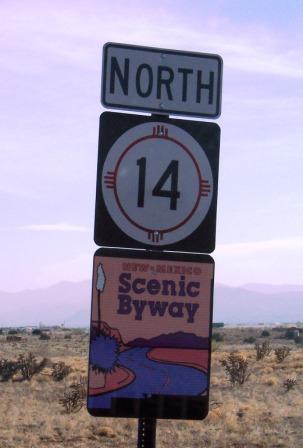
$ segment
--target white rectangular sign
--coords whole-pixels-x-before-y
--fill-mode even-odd
[[[211,54],[197,53],[179,51],[128,45],[115,43],[106,43],[103,50],[103,66],[101,102],[106,107],[116,109],[123,109],[188,116],[215,118],[219,116],[221,112],[222,69],[223,63],[220,56]]]

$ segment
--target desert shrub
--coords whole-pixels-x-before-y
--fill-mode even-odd
[[[222,328],[224,327],[224,323],[222,322],[217,322],[216,324],[216,322],[212,324],[212,327],[215,328]]]
[[[267,330],[263,330],[261,334],[261,337],[269,337],[270,336],[270,332]]]
[[[34,355],[30,352],[25,356],[26,355],[19,355],[17,362],[18,370],[21,374],[23,380],[31,380],[32,376],[36,374],[40,373],[46,365],[47,364],[47,360],[45,357],[41,362],[37,362],[37,361]]]
[[[57,381],[62,381],[71,371],[72,370],[70,366],[67,365],[63,362],[53,363],[51,375],[54,380]]]
[[[48,334],[43,332],[41,332],[39,339],[42,340],[50,340],[51,338],[52,337]]]
[[[256,356],[256,360],[258,361],[263,359],[267,356],[269,356],[272,350],[268,341],[265,341],[261,344],[257,343],[255,344]]]
[[[238,385],[242,385],[246,382],[250,375],[248,371],[248,361],[240,354],[235,352],[231,352],[226,359],[220,360],[221,365],[224,367],[226,375],[227,375],[229,380],[233,386]]]
[[[3,329],[0,328],[0,335],[3,335]]]
[[[14,374],[19,373],[21,374],[22,380],[30,380],[34,374],[40,373],[49,361],[45,357],[41,362],[37,362],[37,361],[34,355],[31,352],[27,355],[19,355],[18,359],[15,361],[4,359],[0,360],[0,376],[3,381],[7,381],[12,378]]]
[[[22,340],[22,337],[21,336],[11,335],[7,335],[6,337],[6,341],[9,342],[17,342]]]
[[[64,397],[59,399],[59,403],[64,407],[66,413],[75,413],[79,411],[80,411],[83,406],[83,401],[80,397],[77,391],[77,390],[72,389],[64,393]]]
[[[275,352],[276,359],[279,363],[283,362],[286,357],[290,354],[291,348],[286,346],[280,346],[282,347],[277,347],[274,352]]]
[[[64,336],[64,340],[65,339],[71,340],[72,338],[71,334],[65,334]]]
[[[222,344],[219,343],[221,342],[213,341],[212,340],[211,347],[211,351],[214,352],[218,351]]]
[[[79,381],[70,385],[68,391],[64,393],[63,397],[58,401],[63,407],[66,413],[75,413],[81,410],[84,404],[86,397],[86,385],[87,381],[85,377],[80,377]]]
[[[8,331],[8,335],[15,335],[19,334],[19,331],[16,329],[11,329]]]
[[[283,385],[286,390],[286,392],[287,392],[292,389],[297,385],[297,380],[294,378],[288,378],[284,381]]]
[[[16,362],[7,360],[8,359],[1,359],[0,362],[0,373],[1,381],[7,381],[12,378],[15,373],[16,373],[18,369],[18,365]]]
[[[42,334],[42,330],[40,329],[33,329],[32,331],[32,335],[39,336]]]
[[[250,336],[246,338],[242,341],[245,343],[251,343],[251,344],[256,342],[256,338],[254,336]]]
[[[215,342],[220,342],[224,341],[224,334],[215,332],[215,333],[212,334],[212,340],[217,341]]]
[[[82,399],[86,399],[87,391],[87,378],[84,376],[80,376],[78,382],[71,384],[70,387],[72,389],[77,390],[81,398]]]

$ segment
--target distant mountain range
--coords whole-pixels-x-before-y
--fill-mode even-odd
[[[291,285],[282,285],[250,284],[239,287],[230,287],[223,285],[217,284],[215,288],[214,303],[214,321],[236,324],[237,323],[294,323],[299,321],[303,321],[303,286]]]
[[[58,325],[75,326],[89,326],[91,297],[91,285],[89,281],[83,281],[81,282],[62,282],[46,288],[31,290],[26,290],[14,293],[0,292],[0,326],[36,326],[40,324],[47,325]]]
[[[47,288],[28,290],[12,293],[0,292],[0,327],[9,326],[23,326],[30,325],[35,326],[41,323],[45,325],[57,325],[64,324],[73,327],[89,327],[91,296],[91,284],[89,280],[81,282],[62,282]],[[263,322],[267,323],[303,321],[303,285],[285,285],[249,284],[239,287],[231,287],[216,283],[214,298],[214,321],[233,324],[242,323],[253,324]]]
[[[127,343],[128,346],[143,347],[153,347],[174,348],[178,347],[179,348],[196,348],[200,349],[202,348],[207,349],[209,345],[209,340],[206,338],[199,337],[194,334],[190,333],[185,333],[180,331],[180,332],[171,333],[167,334],[162,334],[156,337],[149,339],[142,338],[138,338],[134,340]]]

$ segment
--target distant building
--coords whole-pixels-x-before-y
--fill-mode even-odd
[[[285,336],[289,339],[294,339],[300,336],[300,330],[296,327],[291,327],[287,329],[286,334]]]

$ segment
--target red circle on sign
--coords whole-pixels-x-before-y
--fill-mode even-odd
[[[165,140],[169,140],[176,144],[184,150],[191,159],[196,169],[199,180],[199,188],[197,198],[193,208],[189,214],[178,224],[174,226],[160,231],[162,234],[167,233],[174,231],[182,226],[188,222],[195,212],[197,210],[201,196],[202,175],[201,175],[199,167],[196,161],[187,147],[177,140],[167,135],[163,136],[155,135],[147,135],[149,136],[142,137],[136,140],[126,147],[126,148],[120,156],[114,169],[114,176],[117,180],[118,171],[121,163],[123,159],[130,150],[136,145],[141,142],[146,140],[151,139],[159,138]],[[114,193],[117,204],[121,212],[125,217],[128,221],[136,227],[146,232],[153,232],[155,229],[150,229],[143,226],[139,224],[130,217],[124,209],[120,201],[117,190],[117,182],[115,182],[114,187]]]

